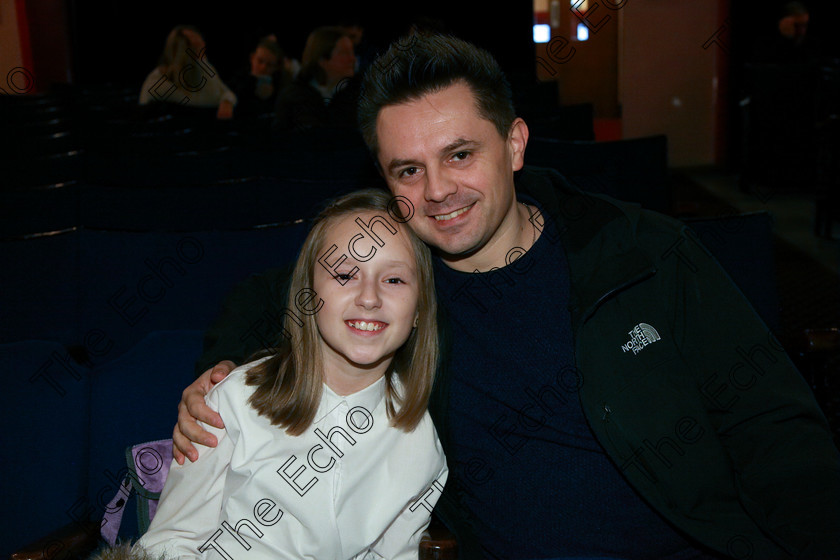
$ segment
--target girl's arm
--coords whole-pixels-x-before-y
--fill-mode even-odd
[[[422,492],[407,504],[400,514],[385,531],[370,550],[378,558],[390,560],[417,560],[420,542],[424,531],[428,528],[431,517],[431,512],[440,497],[448,475],[448,467],[444,464],[434,481]],[[361,555],[364,559],[371,556]]]
[[[235,443],[227,432],[211,426],[204,427],[218,438],[218,445],[212,448],[196,444],[201,460],[194,463],[188,462],[181,466],[173,460],[156,513],[148,531],[136,544],[156,556],[162,554],[167,558],[199,558],[208,547],[212,547],[213,536],[220,526],[225,475],[230,463]],[[218,411],[218,391],[212,391],[206,402],[213,410]],[[227,417],[226,421],[233,422],[233,418]]]

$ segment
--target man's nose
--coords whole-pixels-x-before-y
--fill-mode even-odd
[[[445,170],[431,167],[426,169],[424,196],[427,201],[431,201],[440,202],[446,199],[449,195],[454,194],[457,190],[457,184],[449,174]]]

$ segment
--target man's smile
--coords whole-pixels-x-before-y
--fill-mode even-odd
[[[475,203],[473,203],[468,206],[461,208],[446,214],[439,214],[431,216],[436,220],[439,221],[447,221],[452,219],[466,212],[472,208]]]

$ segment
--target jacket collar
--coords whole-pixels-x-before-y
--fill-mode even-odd
[[[547,221],[553,221],[566,255],[570,270],[572,323],[574,330],[592,314],[607,297],[655,273],[653,259],[641,249],[636,240],[636,226],[640,211],[638,204],[619,202],[600,195],[583,192],[555,170],[527,166],[515,176],[517,192],[531,196],[541,205]]]

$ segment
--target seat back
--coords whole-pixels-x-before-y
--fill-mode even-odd
[[[645,208],[668,214],[671,208],[666,135],[604,142],[575,142],[544,138],[530,138],[525,155],[526,164],[556,169],[572,182],[587,192],[602,193],[624,201],[637,202]]]
[[[78,329],[82,333],[99,332],[105,339],[98,352],[89,352],[89,359],[96,365],[112,360],[135,345],[149,332],[173,329],[206,329],[218,312],[225,297],[235,285],[254,273],[273,267],[282,266],[295,259],[308,229],[307,221],[292,224],[236,231],[180,232],[146,232],[84,231],[80,255],[83,280],[80,286],[80,308],[84,310]]]
[[[3,429],[0,433],[0,496],[5,511],[0,529],[0,555],[6,558],[14,551],[47,534],[68,524],[84,512],[89,466],[89,429],[90,369],[73,362],[61,344],[47,341],[27,340],[0,345],[0,365],[4,373],[3,388],[0,392],[0,408],[3,412]]]
[[[79,211],[80,185],[76,180],[40,186],[27,186],[5,189],[0,193],[0,238],[20,236],[28,234],[59,231],[80,226]]]
[[[60,341],[66,344],[73,344],[76,340],[80,314],[79,299],[81,288],[81,272],[79,264],[80,231],[72,230],[49,235],[23,236],[0,240],[0,262],[5,263],[0,269],[0,315],[3,319],[0,323],[0,342],[7,342],[36,339]]]
[[[698,239],[718,261],[750,302],[759,315],[773,332],[778,334],[781,328],[780,309],[774,252],[773,221],[772,216],[766,211],[752,213],[734,214],[703,218],[693,218],[684,220],[697,235]]]
[[[101,519],[108,504],[117,493],[128,471],[125,450],[131,444],[171,438],[176,414],[176,408],[184,388],[194,381],[193,365],[201,351],[203,332],[196,330],[164,330],[150,333],[124,354],[109,362],[93,369],[91,376],[90,447],[90,466],[84,503],[93,519]],[[139,532],[133,499],[119,506],[125,508],[119,535],[125,538],[137,537]],[[171,456],[158,457],[167,464],[171,463]],[[159,459],[152,454],[144,457],[153,461]]]
[[[554,107],[535,108],[526,107],[521,114],[525,120],[531,136],[535,138],[547,138],[556,140],[575,141],[595,141],[594,124],[594,107],[592,103],[585,103],[561,106],[556,106],[556,100]]]

